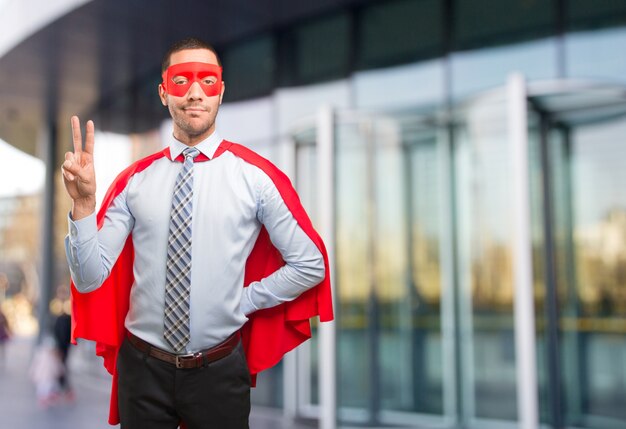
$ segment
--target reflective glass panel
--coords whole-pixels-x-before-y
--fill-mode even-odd
[[[450,379],[450,355],[444,353],[442,330],[441,232],[443,219],[440,206],[443,189],[441,182],[442,154],[438,140],[441,134],[436,126],[425,123],[419,115],[394,113],[376,115],[340,115],[336,127],[337,238],[338,344],[338,386],[341,420],[373,424],[414,422],[416,413],[431,415],[441,425],[446,394],[452,395],[452,387],[444,381]]]
[[[562,223],[559,233],[558,262],[562,341],[562,371],[565,385],[566,421],[572,425],[596,429],[618,428],[626,426],[626,409],[623,404],[626,391],[626,288],[626,190],[622,185],[626,180],[626,169],[622,166],[626,153],[622,143],[626,130],[626,121],[622,119],[607,122],[564,129],[553,141],[558,147],[554,160],[557,186],[558,218]]]
[[[270,93],[275,83],[274,80],[276,63],[274,39],[270,34],[258,36],[251,40],[237,44],[228,48],[222,56],[224,74],[223,79],[227,84],[224,101],[234,101],[256,97]]]
[[[538,240],[536,263],[541,269],[535,271],[535,280],[543,284],[536,289],[538,359],[542,420],[551,425],[559,418],[569,427],[581,427],[593,429],[617,429],[626,425],[623,400],[626,389],[626,378],[623,364],[626,348],[624,332],[626,325],[625,282],[626,248],[626,193],[620,183],[626,179],[622,161],[622,137],[626,131],[626,121],[619,107],[625,104],[619,88],[591,87],[533,100],[533,105],[543,105],[542,143],[532,141],[531,171],[542,172],[537,166],[547,166],[548,170],[541,173],[550,181],[547,189],[531,183],[533,210],[533,231],[543,229],[543,240]],[[546,338],[550,306],[547,297],[553,287],[556,292],[555,314],[558,336],[551,339]],[[549,349],[555,350],[554,366],[550,367]],[[560,407],[555,401],[555,392],[559,391]],[[548,274],[551,267],[554,272],[553,281]],[[603,108],[602,98],[611,109]],[[544,214],[535,215],[539,206]],[[538,155],[543,143],[543,155]],[[543,224],[549,213],[548,223]]]
[[[503,43],[546,36],[552,33],[555,21],[554,16],[556,10],[553,0],[535,1],[523,0],[455,0],[453,11],[453,24],[454,46],[457,50]]]
[[[296,181],[295,185],[302,203],[310,217],[313,224],[318,225],[317,221],[318,217],[317,154],[315,143],[316,134],[314,129],[310,128],[293,136],[296,144]],[[300,389],[301,405],[319,404],[319,391],[318,332],[319,318],[311,319],[312,336],[307,345],[301,348],[301,353],[307,353],[298,363],[307,366],[308,376],[308,381],[301,386],[308,391]]]
[[[365,7],[358,16],[358,49],[356,55],[356,67],[362,69],[385,66],[412,61],[422,58],[432,57],[443,53],[443,39],[444,35],[440,28],[443,22],[443,2],[439,0],[393,0],[384,2],[379,2]]]
[[[376,290],[380,308],[379,327],[379,357],[381,388],[381,410],[443,414],[443,361],[441,326],[441,282],[440,243],[441,219],[439,205],[442,190],[440,184],[440,163],[436,128],[419,125],[416,119],[389,117],[376,120],[375,185],[376,205],[376,253]]]
[[[336,271],[336,288],[338,301],[335,305],[337,317],[337,381],[339,412],[340,419],[369,421],[369,406],[372,393],[372,382],[373,366],[369,331],[372,327],[369,308],[372,298],[373,273],[370,250],[371,232],[368,210],[371,204],[368,186],[368,147],[357,122],[338,123],[336,131]]]
[[[295,57],[294,74],[296,83],[307,83],[338,78],[346,76],[348,72],[349,66],[351,43],[351,18],[349,14],[343,12],[338,14],[308,22],[294,29],[293,34],[294,49],[292,53]]]
[[[472,104],[465,112],[455,134],[457,138],[455,156],[458,229],[458,252],[460,300],[461,358],[464,420],[484,419],[513,420],[517,419],[515,347],[513,315],[512,240],[510,204],[511,170],[506,124],[506,109],[503,99]]]
[[[626,56],[614,54],[621,51],[626,44],[626,28],[620,27],[600,30],[571,33],[565,37],[565,49],[566,71],[567,75],[575,78],[598,79],[608,79],[619,82],[626,82]]]
[[[522,72],[528,80],[532,80],[556,78],[558,74],[558,44],[556,39],[549,38],[540,40],[499,47],[456,53],[451,54],[452,92],[453,98],[463,97],[482,90],[496,88],[505,85],[507,77],[511,72]]]

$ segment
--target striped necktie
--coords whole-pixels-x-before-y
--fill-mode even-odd
[[[169,232],[166,268],[165,305],[164,318],[164,337],[167,343],[177,352],[182,352],[190,340],[189,325],[189,303],[191,280],[192,211],[193,187],[193,160],[200,152],[195,148],[189,147],[184,150],[183,154],[185,158],[182,169],[177,178],[173,195]]]

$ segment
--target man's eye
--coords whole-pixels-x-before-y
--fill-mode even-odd
[[[179,85],[183,85],[187,83],[189,81],[185,78],[174,78],[173,81],[174,84]]]
[[[208,85],[213,85],[217,82],[213,79],[204,79],[203,82],[203,84]]]

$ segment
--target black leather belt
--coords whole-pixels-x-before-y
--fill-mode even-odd
[[[240,338],[239,330],[223,342],[211,348],[194,353],[186,354],[174,354],[158,348],[127,331],[128,339],[132,345],[142,352],[152,357],[174,365],[178,368],[186,369],[193,368],[197,368],[218,360],[230,354],[235,348],[239,342]]]

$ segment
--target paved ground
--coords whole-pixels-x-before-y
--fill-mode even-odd
[[[45,408],[38,405],[34,387],[28,376],[28,372],[33,350],[33,338],[14,338],[7,346],[5,362],[0,362],[0,429],[107,429],[113,427],[107,424],[110,378],[99,363],[94,364],[88,344],[84,344],[73,349],[70,361],[72,381],[76,394],[74,402],[62,401]],[[253,407],[250,429],[301,429],[293,422],[283,422],[275,411]]]

